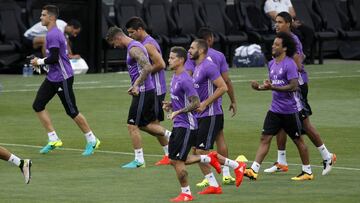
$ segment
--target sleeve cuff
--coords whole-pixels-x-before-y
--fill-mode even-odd
[[[38,65],[45,65],[45,59],[47,58],[42,58],[44,59],[38,59],[37,62]]]

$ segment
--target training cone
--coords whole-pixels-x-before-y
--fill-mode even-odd
[[[236,161],[241,162],[248,162],[248,159],[243,155],[239,155],[236,159]]]

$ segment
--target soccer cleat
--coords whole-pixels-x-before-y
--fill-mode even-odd
[[[255,171],[251,168],[247,168],[246,170],[245,168],[244,176],[248,177],[250,180],[257,180],[258,173],[254,172]]]
[[[286,165],[280,164],[277,162],[275,162],[272,167],[265,169],[264,172],[267,173],[283,172],[287,172],[288,170],[288,166]]]
[[[46,146],[43,147],[40,151],[41,154],[46,154],[50,152],[50,151],[62,146],[63,144],[61,140],[56,140],[58,141],[53,141],[51,142],[49,141]]]
[[[32,161],[29,159],[23,159],[25,160],[21,160],[21,163],[19,167],[25,179],[25,183],[28,184],[30,183],[31,177],[31,171]]]
[[[93,154],[95,150],[95,149],[99,148],[99,147],[101,143],[99,139],[98,140],[97,138],[95,143],[93,142],[89,142],[86,144],[84,152],[81,154],[84,156],[89,156]]]
[[[244,162],[238,162],[239,166],[235,169],[234,168],[234,172],[236,176],[236,187],[239,187],[242,182],[244,174],[244,173],[246,170],[246,163]]]
[[[328,160],[324,160],[323,163],[324,168],[322,172],[322,175],[326,175],[327,174],[331,171],[332,167],[336,162],[336,154],[333,153],[331,157],[332,158]]]
[[[313,180],[314,177],[313,174],[309,174],[303,171],[297,176],[290,179],[297,181],[308,180]]]
[[[203,191],[198,192],[198,194],[222,194],[222,190],[221,186],[216,187],[212,186],[210,186],[206,187]]]
[[[194,199],[193,196],[185,193],[180,193],[178,196],[172,199],[169,200],[172,202],[183,202],[192,201]]]
[[[223,177],[222,181],[223,185],[234,185],[235,183],[235,178],[234,178],[231,176],[223,176]]]
[[[197,187],[204,188],[209,186],[209,182],[206,178],[204,179],[203,180],[203,181],[199,183],[196,184]]]
[[[145,168],[145,162],[143,163],[138,162],[137,160],[134,160],[130,162],[129,163],[122,166],[122,168],[132,169],[139,168]]]
[[[159,166],[160,165],[170,165],[170,160],[168,156],[166,155],[164,155],[162,159],[155,163],[155,165]]]
[[[215,151],[210,152],[207,156],[211,158],[209,159],[211,159],[209,164],[215,168],[217,173],[220,174],[221,172],[221,165],[218,160],[217,156],[217,152]]]

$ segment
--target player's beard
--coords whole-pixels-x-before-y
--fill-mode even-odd
[[[190,55],[190,58],[193,60],[197,60],[199,57],[199,53],[197,50],[195,53]]]

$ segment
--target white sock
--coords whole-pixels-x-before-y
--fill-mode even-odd
[[[200,155],[200,162],[203,163],[210,163],[211,159],[211,158],[206,155]]]
[[[48,137],[50,142],[56,141],[61,139],[57,136],[57,135],[55,131],[51,131],[53,132],[48,132]]]
[[[164,145],[166,146],[163,146],[164,153],[167,157],[169,154],[168,149],[168,145]]]
[[[287,165],[286,156],[286,150],[278,150],[278,156],[277,161],[278,163],[283,165]]]
[[[222,165],[221,168],[222,166],[222,171],[223,177],[226,177],[231,176],[229,169],[229,167],[228,166]]]
[[[309,165],[302,165],[302,171],[303,171],[309,174],[312,174],[311,166]]]
[[[318,146],[318,149],[321,155],[323,160],[327,160],[331,159],[331,154],[327,149],[324,143],[323,146],[322,144],[319,148]]]
[[[96,142],[96,138],[92,131],[88,131],[90,132],[84,134],[86,139],[88,143],[90,142],[95,143]]]
[[[13,154],[12,153],[8,161],[9,162],[10,162],[16,165],[16,166],[20,166],[21,160],[20,158]]]
[[[191,195],[190,185],[189,187],[189,185],[185,187],[181,187],[181,192],[186,194]]]
[[[209,185],[215,187],[219,187],[219,186],[216,180],[214,175],[212,174],[214,173],[210,173],[206,175],[205,174],[205,178],[209,181]]]
[[[254,172],[258,173],[260,169],[260,164],[255,161],[254,161],[251,167],[254,171]]]
[[[141,147],[140,149],[136,149],[134,150],[135,154],[135,160],[136,160],[141,163],[144,163],[143,149]]]
[[[171,131],[167,130],[165,130],[165,132],[164,136],[165,136],[167,140],[169,140],[172,133]]]
[[[224,165],[227,166],[231,167],[233,169],[237,168],[239,166],[238,162],[234,161],[235,160],[231,160],[227,158],[226,157]]]

